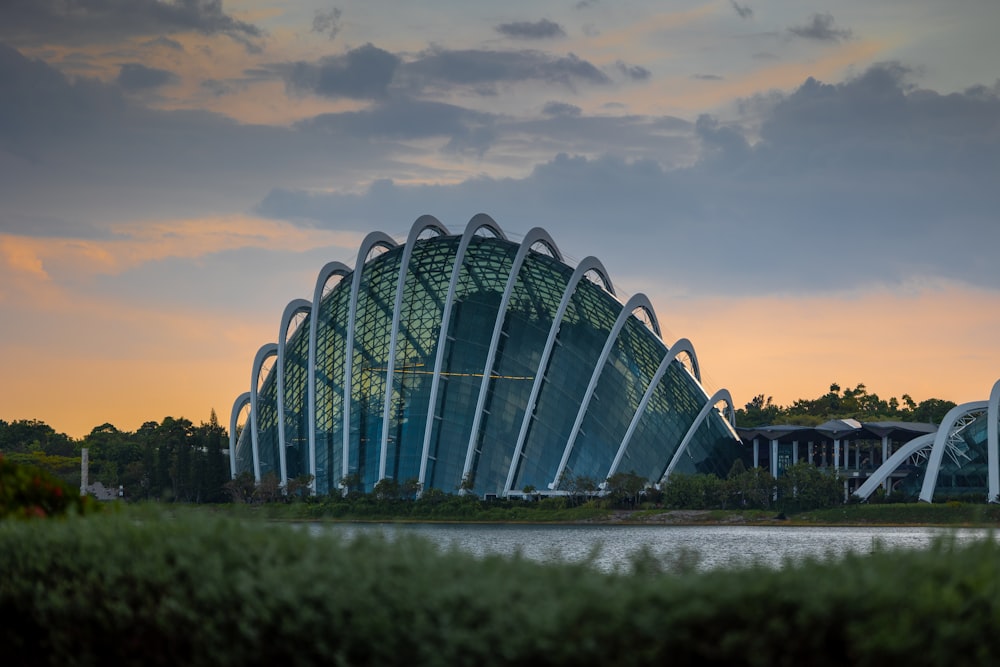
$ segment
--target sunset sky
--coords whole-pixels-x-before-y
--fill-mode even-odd
[[[206,422],[213,407],[226,425],[234,397],[249,388],[251,363],[258,346],[276,339],[282,309],[293,298],[310,298],[319,268],[332,259],[351,264],[363,235],[378,229],[402,240],[420,214],[431,214],[457,233],[475,213],[486,212],[516,239],[535,226],[545,227],[570,259],[598,255],[623,293],[650,296],[669,344],[680,336],[692,339],[711,388],[728,387],[738,408],[761,392],[782,404],[860,382],[881,396],[984,400],[1000,373],[1000,2],[993,0],[772,0],[395,1],[384,0],[1,0],[0,13],[0,419],[39,419],[77,438],[106,421],[126,431],[171,416]]]

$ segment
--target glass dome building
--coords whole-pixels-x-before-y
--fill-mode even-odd
[[[591,256],[570,267],[547,232],[535,227],[517,244],[490,217],[480,214],[471,220],[462,234],[453,234],[430,215],[417,219],[403,244],[378,231],[367,235],[358,252],[355,269],[334,261],[321,269],[311,300],[295,299],[282,314],[276,343],[262,345],[252,364],[250,390],[235,399],[230,424],[232,474],[274,475],[283,483],[302,475],[313,475],[315,493],[339,492],[346,487],[369,491],[384,477],[450,492],[467,491],[481,496],[518,494],[529,487],[541,493],[563,494],[584,477],[599,483],[618,472],[632,472],[656,484],[673,472],[726,474],[740,453],[731,398],[725,389],[710,396],[702,386],[695,350],[687,339],[665,345],[650,301],[640,293],[621,303],[601,262]]]

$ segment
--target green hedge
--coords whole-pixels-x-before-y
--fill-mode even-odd
[[[672,568],[646,553],[637,558],[630,572],[603,575],[583,565],[544,565],[520,559],[444,554],[414,537],[391,542],[365,536],[350,542],[288,526],[179,515],[171,519],[127,513],[53,522],[0,521],[0,655],[4,665],[377,665],[381,666],[602,665],[984,665],[1000,663],[1000,549],[991,541],[959,549],[945,542],[921,552],[850,556],[834,562],[810,561],[778,571],[762,568],[694,574],[679,557]]]

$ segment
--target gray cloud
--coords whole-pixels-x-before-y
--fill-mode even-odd
[[[834,19],[832,15],[828,13],[818,14],[813,15],[807,24],[800,26],[793,26],[788,28],[789,32],[801,38],[823,41],[840,41],[848,39],[853,35],[851,29],[840,29],[834,27]]]
[[[616,61],[616,68],[623,74],[634,81],[644,81],[651,78],[651,72],[647,69],[641,66],[635,65],[630,65],[621,61]]]
[[[328,97],[342,97],[360,99],[377,99],[385,96],[401,62],[400,57],[367,43],[342,55],[326,57],[315,63],[301,61],[289,66],[279,66],[284,72],[289,90],[298,93],[310,93]]]
[[[0,38],[15,44],[60,43],[89,43],[109,39],[148,35],[162,36],[166,34],[181,32],[199,32],[205,34],[224,34],[254,49],[254,40],[262,36],[262,31],[255,25],[235,19],[223,11],[221,0],[4,0],[0,5]]]
[[[583,111],[580,107],[566,103],[554,101],[549,101],[543,108],[542,113],[548,116],[579,117]]]
[[[177,51],[183,52],[184,48],[181,43],[168,37],[160,36],[143,43],[143,46],[162,47]]]
[[[599,0],[579,0],[575,3],[574,8],[578,10],[588,9],[596,6],[599,2]]]
[[[565,56],[555,56],[536,50],[504,51],[482,50],[454,50],[432,49],[419,54],[417,59],[402,66],[400,72],[404,85],[416,90],[427,88],[446,88],[454,86],[476,87],[480,90],[489,90],[491,86],[503,83],[537,82],[562,85],[571,88],[578,82],[599,85],[611,83],[609,77],[592,64],[572,54]]]
[[[748,5],[742,5],[738,4],[735,0],[730,0],[730,4],[739,16],[742,19],[746,20],[752,18],[753,14],[752,8]]]
[[[316,11],[312,24],[311,31],[326,35],[332,40],[338,35],[342,27],[341,22],[342,11],[338,7],[334,7],[326,12]]]
[[[719,81],[724,80],[724,77],[718,75],[710,74],[695,74],[690,77],[698,80],[711,81]]]
[[[534,40],[558,38],[566,35],[565,31],[559,24],[547,19],[542,19],[535,22],[516,22],[506,23],[495,26],[495,30],[501,34],[511,38],[520,39],[530,39]]]
[[[394,139],[409,140],[436,137],[449,137],[458,145],[471,144],[470,138],[495,124],[496,118],[489,114],[473,111],[449,104],[400,98],[388,100],[363,111],[324,114],[299,123],[296,127],[370,139]],[[478,144],[478,148],[485,149],[486,145]]]
[[[167,70],[148,67],[138,63],[125,63],[120,66],[120,70],[115,82],[124,89],[131,92],[151,89],[177,82],[179,79],[176,74]]]

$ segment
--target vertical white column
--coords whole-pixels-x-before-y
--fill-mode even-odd
[[[758,469],[759,465],[759,439],[755,437],[753,440],[753,467]]]
[[[771,474],[774,478],[778,478],[778,440],[774,439],[770,441],[770,470]]]
[[[834,466],[835,470],[839,471],[840,467],[840,440],[835,438],[834,443]]]
[[[792,442],[792,463],[796,465],[799,461],[799,444],[797,440]]]

